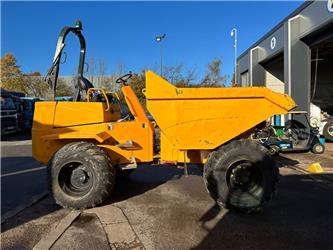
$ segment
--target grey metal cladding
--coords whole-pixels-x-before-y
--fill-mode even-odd
[[[249,63],[248,59],[244,59],[249,55],[250,49],[257,46],[263,49],[263,52],[259,61],[265,60],[269,58],[274,56],[283,50],[285,45],[284,42],[285,41],[284,36],[285,34],[284,29],[288,26],[282,25],[287,23],[289,19],[299,14],[300,18],[299,26],[297,32],[293,34],[293,39],[300,39],[317,29],[326,24],[333,21],[333,12],[328,11],[327,6],[327,1],[306,1],[303,5],[286,18],[260,39],[256,43],[250,47],[238,57],[239,67],[245,70],[245,66],[243,67],[242,63],[246,61]],[[276,43],[274,49],[271,48],[271,42],[273,37],[275,37]],[[239,71],[240,73],[243,71]]]
[[[238,62],[238,66],[237,64],[238,69],[238,73],[240,74],[247,70],[249,70],[249,54],[245,54]]]
[[[328,11],[327,5],[327,1],[315,1],[300,13],[301,19],[300,25],[299,38],[303,37],[324,25],[333,20],[333,13]]]
[[[272,34],[264,40],[258,45],[261,48],[262,52],[261,54],[260,52],[260,57],[259,61],[265,60],[269,58],[273,57],[282,51],[284,47],[284,27],[282,26]],[[272,41],[276,40],[275,41],[275,42]]]

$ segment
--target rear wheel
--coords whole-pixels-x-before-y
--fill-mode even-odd
[[[212,198],[222,207],[248,213],[260,210],[264,204],[270,200],[275,190],[278,179],[278,169],[275,165],[273,159],[266,154],[267,150],[258,143],[248,140],[243,140],[239,141],[234,141],[220,148],[219,150],[212,152],[207,162],[204,167],[204,180],[207,189]]]
[[[76,209],[93,207],[103,202],[107,198],[114,188],[115,184],[115,170],[111,164],[109,159],[105,152],[95,145],[91,143],[83,142],[75,142],[66,145],[59,150],[48,164],[48,182],[50,185],[50,189],[57,203],[63,207]]]

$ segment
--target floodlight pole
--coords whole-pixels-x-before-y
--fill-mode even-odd
[[[234,37],[234,46],[233,44],[234,48],[234,85],[236,86],[237,70],[237,29],[235,28],[233,28],[231,32],[231,36]]]
[[[156,42],[160,43],[160,75],[163,76],[163,54],[162,41],[166,36],[166,34],[162,34],[164,35],[158,36],[155,38]]]

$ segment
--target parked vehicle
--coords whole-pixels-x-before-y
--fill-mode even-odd
[[[18,130],[20,131],[24,131],[25,129],[24,109],[23,106],[23,99],[22,101],[19,97],[12,95],[12,97],[17,113],[17,118]]]
[[[17,111],[12,97],[7,91],[1,89],[1,135],[3,135],[11,133],[15,133],[18,129],[17,115]]]
[[[324,153],[325,149],[324,145],[321,142],[318,128],[311,127],[308,120],[306,114],[308,113],[304,111],[296,111],[288,113],[291,114],[291,119],[286,122],[285,126],[269,126],[261,130],[256,132],[253,137],[261,142],[269,151],[271,155],[277,154],[281,152],[305,152],[310,151],[315,154],[320,154]],[[306,126],[298,120],[294,119],[294,115],[303,115],[305,119],[304,119],[308,124]]]
[[[24,124],[24,129],[27,130],[31,130],[32,126],[33,117],[35,108],[35,104],[37,101],[41,101],[41,99],[40,98],[30,97],[21,97],[21,99],[23,102],[23,106]]]

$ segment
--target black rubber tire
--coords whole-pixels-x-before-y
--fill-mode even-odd
[[[333,142],[333,136],[329,133],[329,129],[332,129],[333,125],[333,121],[331,120],[329,120],[325,125],[323,129],[323,136],[324,136],[326,140],[331,141]]]
[[[314,144],[311,149],[311,152],[315,154],[323,154],[325,151],[325,146],[322,144],[318,142],[319,143]]]
[[[211,153],[204,167],[204,181],[208,192],[218,205],[225,208],[242,212],[247,213],[259,211],[271,198],[275,192],[279,174],[279,171],[275,164],[275,162],[267,153],[267,149],[258,143],[250,140],[240,140],[238,141],[233,141],[219,148],[218,150]],[[250,186],[248,190],[241,190],[245,188],[232,187],[231,182],[232,170],[245,162],[250,165],[249,166],[250,171],[254,172],[255,176],[258,180],[258,185]]]
[[[75,142],[67,144],[57,151],[49,163],[47,168],[47,172],[49,188],[57,204],[58,204],[66,208],[83,209],[93,207],[101,203],[103,203],[113,190],[115,186],[115,170],[111,163],[109,158],[105,152],[97,146],[92,143],[82,142]],[[67,166],[74,163],[77,164],[82,164],[89,172],[91,185],[84,194],[75,194],[69,193],[71,188],[64,184],[65,179],[70,178],[64,168],[71,169]]]

